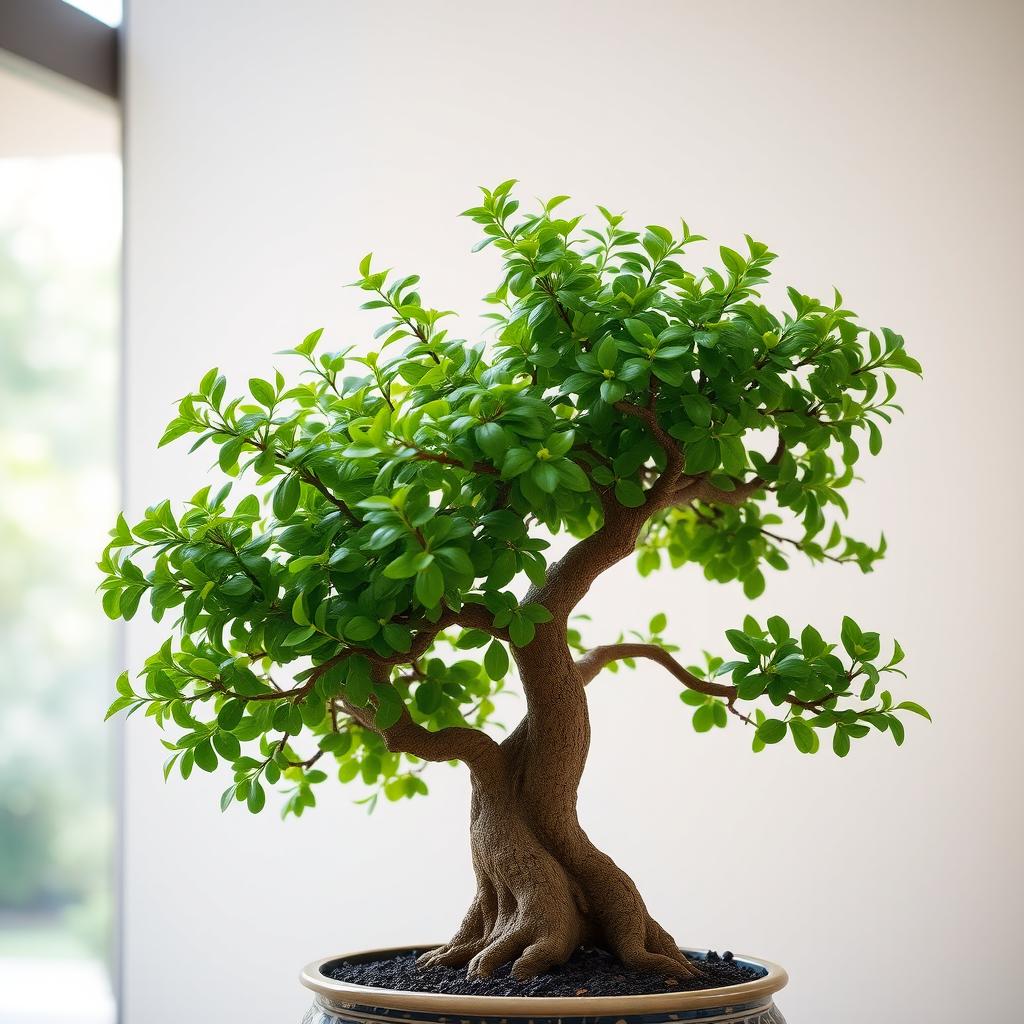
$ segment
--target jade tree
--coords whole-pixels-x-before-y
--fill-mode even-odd
[[[156,619],[173,618],[174,634],[143,665],[137,685],[123,673],[110,713],[140,710],[175,730],[164,775],[227,767],[234,776],[221,801],[263,809],[266,784],[285,786],[284,813],[301,815],[329,774],[362,781],[391,800],[426,793],[424,762],[462,761],[472,778],[471,841],[477,893],[455,937],[421,959],[483,975],[512,960],[514,977],[524,979],[565,960],[580,942],[604,946],[630,967],[686,974],[696,970],[648,912],[634,883],[585,833],[577,818],[577,791],[590,743],[586,687],[603,669],[650,658],[676,679],[699,733],[736,719],[751,728],[754,751],[790,738],[800,752],[815,753],[824,740],[841,757],[872,729],[903,742],[902,711],[927,714],[917,703],[896,700],[882,683],[904,656],[846,617],[837,644],[774,616],[726,633],[733,657],[687,668],[663,637],[667,618],[659,613],[643,631],[585,650],[572,619],[598,576],[635,552],[642,577],[663,564],[697,563],[709,581],[738,581],[750,599],[762,593],[765,566],[782,571],[796,554],[871,570],[885,549],[846,535],[846,497],[864,446],[876,455],[895,405],[893,371],[921,372],[897,333],[865,331],[836,294],[829,304],[788,289],[789,309],[775,314],[759,298],[775,254],[748,236],[745,253],[722,246],[719,268],[686,269],[683,253],[701,237],[655,225],[634,232],[603,207],[597,228],[561,214],[562,195],[523,216],[506,181],[466,212],[504,261],[498,288],[486,298],[495,334],[489,346],[449,336],[448,315],[422,302],[416,276],[398,278],[363,259],[356,284],[381,316],[379,351],[321,351],[319,329],[291,351],[302,371],[295,380],[251,378],[246,396],[232,397],[216,368],[181,403],[160,444],[195,434],[193,450],[210,445],[223,475],[253,480],[245,495],[206,486],[179,508],[160,501],[133,526],[120,516],[101,562],[104,609],[130,620],[145,596]],[[513,665],[526,699],[524,719],[500,741],[488,729]],[[549,558],[549,537],[568,534],[557,559]]]

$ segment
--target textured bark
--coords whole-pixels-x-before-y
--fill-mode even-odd
[[[533,587],[524,600],[543,604],[553,615],[528,646],[513,651],[528,703],[523,723],[496,750],[472,767],[471,843],[478,890],[458,932],[447,944],[422,956],[423,965],[467,966],[470,975],[485,975],[511,960],[513,977],[525,979],[566,960],[580,943],[597,945],[611,951],[627,966],[679,975],[698,974],[663,927],[651,917],[632,879],[590,841],[577,818],[577,792],[591,741],[585,686],[589,678],[573,658],[566,639],[567,618],[599,575],[633,551],[641,528],[655,510],[670,498],[679,472],[679,461],[670,453],[668,467],[642,509],[627,509],[611,499],[606,502],[603,528],[573,547],[549,572],[544,587]]]
[[[467,966],[469,975],[486,975],[511,960],[513,977],[525,979],[565,961],[580,943],[607,948],[628,966],[680,975],[697,973],[665,930],[651,917],[633,881],[605,854],[595,847],[581,827],[576,812],[576,792],[590,740],[583,678],[565,650],[565,658],[551,666],[551,676],[559,680],[564,696],[557,713],[538,714],[535,702],[525,720],[483,767],[472,770],[473,791],[470,834],[477,891],[458,932],[447,944],[420,957],[423,965]],[[520,651],[524,680],[529,675],[528,660]]]
[[[640,532],[651,517],[671,506],[698,500],[736,505],[766,484],[756,476],[726,493],[699,476],[684,477],[682,453],[674,440],[661,428],[656,415],[656,395],[646,408],[618,402],[616,409],[643,422],[664,453],[664,463],[641,508],[624,508],[607,489],[599,491],[604,509],[604,524],[549,568],[544,586],[533,586],[523,600],[547,607],[553,620],[538,627],[533,642],[513,651],[528,705],[525,719],[500,746],[473,730],[444,730],[432,735],[405,716],[384,734],[389,746],[435,760],[454,757],[468,763],[472,779],[471,846],[478,891],[458,931],[447,944],[420,957],[423,965],[467,966],[470,975],[486,975],[511,960],[513,977],[523,980],[566,960],[580,943],[599,945],[615,954],[626,966],[681,975],[700,973],[649,913],[633,881],[587,837],[577,817],[577,792],[591,741],[585,686],[603,666],[620,657],[647,657],[666,665],[686,686],[730,698],[736,696],[732,688],[697,680],[665,652],[646,644],[599,647],[575,662],[567,642],[567,620],[599,575],[633,552]],[[470,624],[507,640],[506,632],[491,627],[480,607],[467,606],[443,623]],[[771,461],[776,463],[784,450],[781,442]]]

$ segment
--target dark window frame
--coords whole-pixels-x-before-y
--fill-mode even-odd
[[[0,4],[0,48],[66,77],[115,100],[120,98],[120,50],[118,30],[61,0],[3,0]]]

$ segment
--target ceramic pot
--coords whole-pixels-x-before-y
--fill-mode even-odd
[[[314,1002],[302,1024],[670,1024],[693,1020],[705,1024],[786,1024],[782,1014],[775,1005],[772,996],[786,984],[788,976],[780,966],[759,958],[737,954],[737,962],[764,972],[758,979],[736,985],[700,991],[627,996],[571,997],[515,997],[463,995],[401,991],[356,985],[333,980],[325,971],[341,960],[381,959],[402,952],[432,948],[423,946],[371,951],[331,957],[309,964],[301,974],[302,984],[316,993]],[[700,960],[707,951],[686,949],[687,956]]]

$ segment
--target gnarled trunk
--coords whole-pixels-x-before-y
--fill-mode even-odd
[[[534,642],[515,653],[528,702],[528,715],[489,760],[472,768],[471,846],[478,891],[458,931],[449,943],[420,957],[423,965],[467,966],[470,975],[488,975],[499,966],[513,960],[512,976],[523,980],[565,961],[579,944],[593,944],[611,951],[627,966],[679,975],[697,973],[665,930],[651,918],[633,881],[590,841],[577,819],[577,791],[589,748],[590,731],[583,677],[573,661],[562,629],[553,623],[540,629]]]

